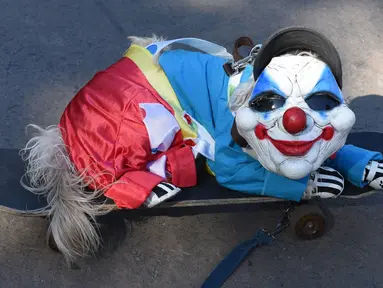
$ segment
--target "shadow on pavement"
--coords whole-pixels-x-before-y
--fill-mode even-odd
[[[356,116],[356,122],[354,126],[354,130],[360,131],[364,131],[377,132],[383,133],[383,95],[371,94],[355,98],[349,102],[349,106],[354,112]]]
[[[88,1],[61,0],[47,1],[18,0],[0,2],[0,67],[0,82],[2,102],[0,106],[0,148],[21,148],[26,142],[24,127],[30,123],[46,126],[57,123],[62,111],[73,96],[98,70],[103,69],[118,59],[129,45],[126,37],[130,35],[149,36],[153,33],[170,38],[192,36],[206,39],[231,48],[235,38],[246,35],[254,38],[255,42],[261,42],[278,28],[293,25],[306,25],[326,33],[340,50],[345,69],[345,83],[348,90],[360,95],[368,93],[359,83],[367,84],[374,91],[377,86],[370,76],[379,77],[382,65],[378,63],[382,42],[381,34],[383,8],[380,0],[356,1],[261,0],[257,1],[199,0],[128,1],[118,0],[105,2],[100,0]],[[96,261],[86,261],[80,270],[68,270],[61,256],[44,247],[44,222],[39,219],[24,218],[0,214],[0,286],[15,287],[198,287],[211,270],[233,246],[252,235],[258,228],[273,226],[276,213],[254,212],[241,214],[206,215],[178,218],[157,217],[140,226],[135,226],[132,236],[127,239],[124,246],[109,258]],[[382,220],[380,207],[358,207],[336,210],[336,224],[334,230],[324,239],[308,243],[290,240],[286,235],[273,247],[265,247],[253,254],[228,282],[227,287],[338,287],[346,285],[353,287],[377,287],[382,281],[381,245],[382,225],[375,225]],[[357,114],[356,130],[376,131],[383,122],[381,96],[369,94],[351,101],[351,107]]]

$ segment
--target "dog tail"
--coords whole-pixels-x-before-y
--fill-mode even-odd
[[[45,129],[35,125],[29,125],[37,131],[20,152],[22,159],[27,162],[26,172],[20,181],[22,186],[29,191],[35,194],[44,196],[47,200],[47,206],[41,209],[32,211],[37,214],[47,215],[50,221],[47,238],[52,237],[58,249],[64,256],[68,264],[73,263],[77,258],[84,257],[90,254],[94,254],[99,250],[101,242],[96,218],[109,212],[105,207],[104,203],[97,201],[104,191],[98,190],[89,191],[86,189],[92,181],[77,172],[70,160],[60,130],[59,126],[51,126]]]

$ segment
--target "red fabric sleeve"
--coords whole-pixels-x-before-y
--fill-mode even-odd
[[[190,146],[186,146],[176,149],[171,149],[166,153],[167,157],[167,169],[171,176],[171,183],[181,188],[184,187],[191,187],[197,185],[197,176],[194,156]]]
[[[123,93],[129,93],[130,97],[135,96],[126,108],[126,110],[123,114],[123,119],[120,124],[119,132],[115,143],[114,160],[114,166],[118,181],[110,188],[105,193],[106,196],[114,200],[117,206],[132,209],[140,207],[156,185],[165,179],[146,170],[148,162],[153,160],[155,156],[151,153],[150,140],[145,125],[143,121],[144,113],[139,106],[139,103],[148,103],[153,102],[153,97],[150,92],[142,88],[136,87]]]
[[[161,177],[155,174],[151,173],[147,171],[130,171],[122,175],[118,181],[110,188],[105,192],[105,196],[114,200],[115,203],[118,207],[132,209],[140,207],[155,186],[160,182],[165,181]]]
[[[94,181],[89,185],[91,189],[100,188],[106,189],[105,195],[113,200],[120,208],[136,208],[140,206],[156,185],[164,179],[147,171],[147,163],[153,160],[149,137],[143,119],[143,115],[138,103],[158,103],[150,91],[131,82],[107,73],[98,73],[98,75],[80,91],[67,107],[61,119],[60,126],[63,130],[63,137],[70,153],[71,159],[79,173],[83,173],[84,177],[90,177]]]

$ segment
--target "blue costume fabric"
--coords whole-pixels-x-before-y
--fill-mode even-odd
[[[228,88],[229,78],[222,67],[226,60],[219,57],[208,54],[183,50],[166,51],[159,57],[159,64],[167,76],[184,110],[206,128],[215,141],[215,161],[208,160],[208,165],[214,173],[219,184],[230,189],[246,193],[282,198],[297,201],[301,199],[306,188],[309,175],[299,180],[291,180],[267,170],[256,160],[241,150],[243,149],[232,140],[231,133],[234,117],[228,107]],[[350,145],[346,145],[336,153],[336,159],[329,159],[323,164],[337,170],[350,182],[360,188],[368,184],[362,181],[364,169],[370,160],[379,160],[383,159],[380,153],[367,150]],[[246,81],[251,75],[252,67],[248,66],[242,75],[241,82]]]

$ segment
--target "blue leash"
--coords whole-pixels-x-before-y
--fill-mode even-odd
[[[256,234],[252,238],[248,240],[243,242],[232,250],[216,267],[210,274],[201,287],[202,288],[218,288],[222,286],[225,282],[240,265],[245,259],[252,250],[259,246],[272,244],[275,240],[275,236],[284,230],[290,224],[289,217],[290,208],[283,212],[285,212],[282,217],[279,221],[276,229],[271,233],[269,233],[263,229],[258,230]]]
[[[211,273],[208,277],[203,284],[201,288],[215,288],[221,287],[224,283],[239,266],[246,257],[252,250],[258,246],[263,245],[270,245],[274,241],[274,237],[270,234],[261,229],[250,239],[242,243],[233,249],[216,267]]]

